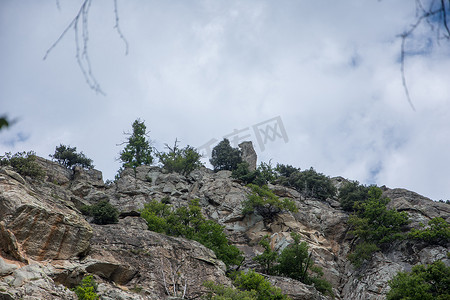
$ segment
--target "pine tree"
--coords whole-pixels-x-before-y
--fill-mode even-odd
[[[153,161],[152,151],[152,147],[150,146],[150,142],[147,138],[148,136],[146,131],[146,127],[143,120],[137,119],[132,125],[133,131],[128,138],[125,148],[120,153],[120,159],[123,163],[122,168],[129,167],[135,168],[141,165],[151,165]]]

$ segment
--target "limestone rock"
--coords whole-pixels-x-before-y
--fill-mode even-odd
[[[41,182],[22,177],[9,167],[0,167],[0,299],[75,299],[76,295],[67,288],[74,288],[86,274],[94,274],[102,299],[180,299],[186,286],[186,299],[201,298],[206,290],[202,284],[207,279],[230,286],[231,281],[225,274],[225,264],[217,260],[213,252],[196,242],[147,231],[146,221],[138,217],[139,211],[148,201],[165,199],[175,208],[188,205],[192,199],[197,199],[206,218],[214,220],[223,225],[230,241],[243,251],[245,258],[242,269],[258,267],[252,259],[263,251],[258,242],[268,234],[272,248],[280,251],[292,243],[291,232],[299,233],[302,240],[307,242],[315,264],[323,268],[324,276],[333,286],[337,299],[384,299],[388,288],[388,281],[399,271],[409,271],[415,264],[427,264],[439,259],[450,265],[447,247],[429,245],[419,241],[404,241],[393,243],[383,252],[377,252],[372,260],[356,271],[347,258],[354,242],[348,227],[349,214],[341,209],[338,198],[331,198],[324,201],[303,197],[295,190],[276,185],[269,186],[277,196],[292,199],[299,211],[295,213],[283,212],[272,220],[265,220],[257,214],[242,215],[242,204],[250,192],[249,188],[234,180],[229,171],[214,172],[203,167],[186,176],[164,172],[159,167],[145,166],[123,170],[121,178],[105,187],[100,171],[77,168],[69,170],[53,162],[38,157],[47,174],[47,179]],[[450,205],[436,202],[410,191],[384,188],[384,195],[392,199],[388,206],[408,213],[411,220],[410,227],[418,227],[419,222],[426,223],[432,218],[441,217],[450,222]],[[104,199],[121,210],[121,218],[118,224],[104,225],[90,225],[78,209],[85,204],[93,204]],[[326,299],[312,287],[287,278],[268,276],[269,280],[294,299]],[[335,177],[332,182],[338,187],[348,180],[341,177]],[[170,289],[175,283],[175,293]]]
[[[17,265],[8,263],[2,258],[0,256],[0,277],[2,277],[11,274],[14,270],[18,268]]]
[[[0,278],[0,290],[7,291],[0,294],[0,299],[27,299],[34,300],[47,299],[76,300],[77,298],[74,292],[71,291],[62,285],[57,284],[47,275],[47,271],[45,267],[39,264],[30,264],[16,269],[11,275]]]
[[[60,185],[64,185],[68,183],[69,183],[73,176],[73,170],[67,168],[55,162],[41,158],[42,157],[36,157],[36,162],[40,164],[42,166],[46,173],[46,181],[54,183]]]
[[[21,248],[25,255],[36,260],[53,259],[67,259],[78,255],[86,251],[89,245],[89,240],[92,235],[92,229],[80,214],[72,209],[69,204],[63,199],[42,193],[38,190],[26,187],[9,177],[0,182],[0,221],[3,220],[4,226],[14,237]],[[7,251],[11,252],[11,248]]]
[[[214,280],[215,282],[229,284],[230,280],[225,274],[225,266],[221,261],[217,260],[213,252],[195,241],[172,237],[145,230],[146,226],[143,219],[132,217],[127,217],[118,223],[104,226],[93,225],[94,233],[91,243],[91,253],[86,257],[87,271],[91,270],[96,274],[101,274],[108,279],[131,288],[137,286],[142,287],[143,293],[150,295],[150,299],[163,299],[167,296],[164,286],[164,279],[167,285],[173,285],[172,278],[175,275],[180,294],[187,283],[187,298],[196,298],[206,291],[202,284],[205,280]],[[88,263],[91,260],[97,260],[95,264]]]
[[[299,281],[289,278],[282,277],[276,276],[267,276],[269,282],[280,289],[293,300],[324,300],[329,299],[322,295],[315,290],[313,286],[305,284]]]
[[[238,145],[241,150],[242,154],[242,159],[243,161],[248,163],[249,167],[249,171],[253,171],[256,170],[257,162],[257,155],[255,150],[251,141],[244,141]]]

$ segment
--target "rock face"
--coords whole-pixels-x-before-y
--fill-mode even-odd
[[[225,274],[225,265],[216,258],[213,252],[194,241],[172,237],[148,231],[146,222],[139,217],[139,210],[151,199],[164,200],[176,207],[188,205],[191,199],[199,199],[203,215],[223,225],[229,238],[246,255],[242,269],[257,267],[252,258],[263,250],[258,243],[267,234],[273,247],[281,250],[292,242],[290,232],[296,232],[308,243],[314,262],[323,268],[325,278],[332,284],[336,299],[384,299],[388,289],[388,281],[399,271],[408,271],[417,263],[430,263],[439,258],[450,265],[447,255],[448,247],[428,245],[420,242],[406,241],[393,243],[390,249],[376,254],[371,262],[356,271],[346,258],[351,248],[353,237],[348,234],[348,214],[341,209],[337,199],[320,200],[302,197],[297,191],[281,186],[269,185],[276,195],[294,200],[299,212],[280,214],[270,222],[257,215],[242,215],[242,204],[250,190],[231,177],[231,171],[213,172],[205,168],[193,171],[190,175],[166,174],[158,167],[141,166],[134,170],[124,169],[120,179],[108,186],[103,183],[101,171],[77,168],[69,170],[55,163],[39,158],[39,162],[48,173],[43,183],[22,177],[7,166],[0,168],[0,299],[77,299],[70,289],[76,286],[86,274],[94,275],[102,299],[198,299],[206,292],[202,282],[209,280],[231,286],[231,281]],[[450,205],[436,202],[407,190],[386,188],[384,194],[392,200],[388,206],[409,213],[412,228],[439,216],[450,222]],[[118,224],[102,225],[89,224],[79,210],[83,204],[93,204],[101,200],[107,200],[121,211],[121,218]],[[287,278],[267,276],[272,283],[280,288],[293,299],[328,299],[309,285]],[[256,167],[256,155],[250,155],[252,166]],[[336,185],[341,185],[344,178],[333,178]]]
[[[256,170],[257,162],[257,155],[255,150],[251,141],[244,141],[238,145],[241,150],[242,154],[242,157],[243,161],[248,163],[249,167],[249,171],[253,171]]]

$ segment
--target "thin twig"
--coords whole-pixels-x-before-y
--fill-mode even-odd
[[[166,284],[165,276],[164,271],[164,265],[162,257],[160,260],[161,260],[161,270],[163,278],[163,281],[164,287],[166,291],[167,295],[171,296],[170,295],[170,294]]]
[[[440,12],[440,9],[432,11],[430,6],[430,11],[425,11],[420,1],[416,1],[416,2],[422,11],[422,15],[420,15],[415,23],[411,25],[411,28],[399,36],[402,38],[401,49],[400,65],[401,72],[402,82],[407,100],[411,107],[413,111],[416,111],[411,99],[409,92],[408,86],[406,82],[406,78],[404,69],[405,65],[405,44],[406,40],[414,31],[420,24],[424,19],[428,19],[431,16],[436,14]]]
[[[444,0],[441,0],[442,11],[443,17],[443,23],[445,28],[447,32],[447,36],[450,37],[450,30],[448,26],[447,21],[446,9]]]
[[[48,48],[42,60],[46,60],[49,55],[53,50],[61,41],[70,29],[74,28],[74,36],[76,52],[76,60],[85,80],[89,87],[97,93],[104,95],[106,94],[102,90],[100,85],[95,77],[93,72],[88,50],[89,34],[88,20],[89,16],[89,11],[93,0],[84,0],[82,3],[80,8],[75,16],[69,24],[63,31],[53,44]],[[119,24],[119,17],[117,4],[117,0],[113,0],[114,6],[115,24],[114,26],[119,36],[125,43],[125,54],[128,55],[128,43],[121,30]],[[57,9],[60,9],[60,5],[59,0],[56,0]],[[80,20],[81,18],[81,25],[79,26]],[[80,27],[81,26],[81,34],[80,31]]]
[[[115,25],[114,27],[119,35],[119,36],[123,41],[125,45],[125,55],[129,54],[128,53],[128,49],[129,49],[128,43],[126,39],[122,33],[119,24],[119,18],[117,4],[117,0],[114,0],[114,7],[115,21]]]
[[[408,87],[406,82],[405,71],[404,73],[405,57],[405,50],[404,52],[405,45],[406,35],[403,35],[402,37],[401,50],[401,70],[402,84],[404,88],[405,93],[407,100],[411,107],[413,111],[416,111],[414,106],[411,100]]]

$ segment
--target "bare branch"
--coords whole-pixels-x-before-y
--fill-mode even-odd
[[[442,11],[443,19],[443,23],[445,28],[447,32],[447,36],[450,37],[450,30],[447,23],[447,16],[446,12],[445,1],[443,0],[441,0]]]
[[[53,50],[61,41],[70,29],[74,28],[74,36],[76,52],[76,57],[77,63],[89,87],[97,93],[105,95],[93,73],[88,51],[89,33],[88,23],[89,11],[91,6],[92,0],[84,0],[79,10],[73,19],[56,40],[47,50],[42,60],[46,60],[49,55]],[[121,31],[119,24],[119,18],[117,4],[117,0],[113,0],[114,6],[115,24],[114,26],[120,38],[124,41],[126,49],[126,54],[128,54],[128,43]],[[59,0],[57,0],[56,4],[59,10],[60,6]]]
[[[402,37],[401,50],[401,68],[402,84],[404,88],[408,103],[409,103],[413,111],[416,111],[414,106],[412,102],[410,97],[408,88],[406,82],[405,74],[404,70],[405,60],[405,49],[404,51],[405,45],[406,35],[403,35]]]
[[[128,43],[121,31],[119,24],[119,18],[117,4],[117,0],[114,0],[114,7],[115,21],[115,25],[114,27],[119,35],[119,36],[123,41],[125,45],[125,55],[129,54],[128,53],[128,49],[129,49]]]
[[[160,259],[161,263],[161,269],[163,280],[164,287],[167,294],[168,295],[170,295],[169,291],[167,287],[166,280],[165,281],[164,267],[163,258]]]
[[[445,6],[444,0],[441,0],[441,6],[437,9],[433,9],[433,1],[430,5],[428,9],[425,9],[420,0],[416,0],[416,9],[417,19],[415,23],[411,25],[410,29],[399,36],[402,38],[401,47],[400,68],[401,72],[402,82],[407,100],[411,107],[413,111],[416,111],[411,99],[406,81],[405,70],[405,53],[406,55],[405,46],[406,40],[411,36],[416,29],[422,22],[424,19],[429,25],[432,31],[435,28],[429,18],[437,14],[443,14],[443,25],[446,29],[449,34],[445,38],[450,39],[450,31],[447,25],[446,7]],[[437,41],[439,41],[439,32],[438,34]]]

